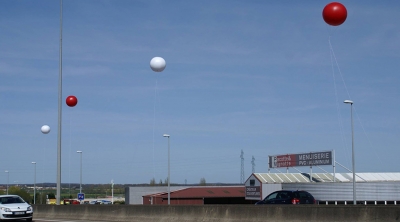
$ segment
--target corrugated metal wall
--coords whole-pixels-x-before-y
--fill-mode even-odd
[[[353,183],[286,183],[282,185],[282,189],[295,190],[305,190],[311,193],[317,200],[324,201],[353,201]],[[400,201],[400,182],[366,182],[362,183],[356,183],[356,197],[357,201]]]
[[[262,188],[261,193],[262,199],[261,196],[259,200],[261,200],[265,198],[265,197],[271,193],[276,191],[278,190],[282,190],[282,184],[278,183],[280,184],[262,184]]]

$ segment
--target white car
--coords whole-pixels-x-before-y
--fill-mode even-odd
[[[112,202],[107,200],[98,200],[97,199],[96,204],[112,204]]]
[[[88,203],[90,204],[96,204],[97,200],[93,200]]]
[[[32,206],[25,202],[20,196],[16,195],[0,195],[0,221],[3,220],[17,220],[26,219],[26,221],[32,221],[33,215],[33,210]]]

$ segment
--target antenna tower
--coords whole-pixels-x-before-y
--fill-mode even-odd
[[[244,153],[242,149],[241,152],[241,156],[240,154],[241,162],[241,174],[240,183],[244,183]]]
[[[252,168],[252,173],[255,173],[255,167],[256,163],[255,165],[255,159],[253,155],[252,158],[252,162],[251,160]]]

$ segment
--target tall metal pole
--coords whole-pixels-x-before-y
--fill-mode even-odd
[[[82,153],[81,151],[80,160],[80,193],[82,193]]]
[[[333,182],[336,182],[336,174],[335,176],[336,172],[336,168],[335,163],[336,165],[335,154],[335,150],[333,150],[332,154],[333,152]]]
[[[355,166],[355,159],[354,142],[354,133],[353,116],[352,107],[353,103],[351,103],[351,120],[352,138],[352,162],[353,180],[353,204],[356,205],[356,187]]]
[[[82,153],[84,152],[80,151],[78,151],[76,152],[80,154],[80,193],[82,193]]]
[[[114,204],[114,195],[113,191],[114,183],[113,179],[111,180],[112,194],[112,204]]]
[[[33,165],[34,163],[34,199],[33,197],[34,201],[34,204],[36,204],[36,162],[32,162]]]
[[[61,141],[62,109],[62,16],[63,18],[62,11],[63,13],[62,7],[63,3],[62,0],[60,0],[60,32],[59,53],[59,72],[58,93],[58,124],[57,155],[57,182],[56,201],[56,205],[60,205],[61,193]]]
[[[168,135],[168,205],[170,205],[170,138]]]
[[[163,136],[168,138],[168,205],[170,205],[170,135],[166,134],[163,135]]]
[[[354,135],[353,118],[353,114],[352,109],[353,101],[349,100],[345,100],[344,103],[349,104],[350,104],[351,108],[351,122],[352,140],[352,162],[353,180],[353,204],[356,205],[356,185],[355,168],[355,159],[354,142]]]
[[[9,179],[9,171],[8,170],[4,171],[7,173],[7,188],[6,191],[7,189],[6,194],[8,195]]]

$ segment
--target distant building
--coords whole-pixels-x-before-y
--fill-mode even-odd
[[[190,187],[179,190],[176,190],[170,193],[170,205],[194,205],[217,204],[250,204],[255,201],[247,200],[245,198],[245,186],[202,186],[200,187]],[[149,194],[143,196],[143,205],[168,205],[168,193],[163,192],[161,193]]]
[[[305,190],[311,193],[320,204],[349,204],[353,202],[353,180],[352,173],[315,173],[311,174],[305,173],[253,173],[245,182],[245,200],[263,200],[269,193],[279,190]],[[400,173],[356,173],[356,199],[359,204],[400,204]]]
[[[231,184],[227,185],[207,186],[171,186],[170,197],[171,204],[221,204],[239,204],[254,203],[255,201],[245,199],[245,189],[244,185]],[[125,187],[125,204],[142,204],[146,205],[157,204],[168,204],[168,191],[166,186],[144,186],[140,187],[137,186],[133,187]]]
[[[138,205],[142,205],[143,203],[143,196],[145,195],[157,193],[167,192],[168,190],[167,186],[134,186],[130,187],[125,187],[125,204]],[[174,190],[179,190],[190,187],[188,186],[171,186],[170,188],[171,192],[176,191]]]

